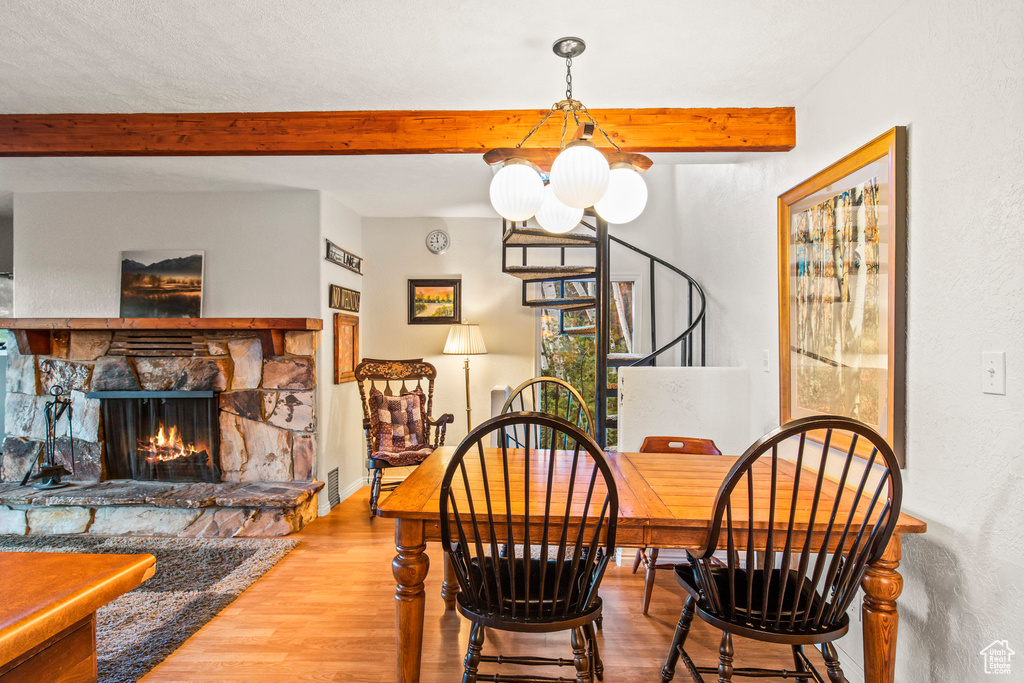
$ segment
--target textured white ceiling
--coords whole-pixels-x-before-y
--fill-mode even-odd
[[[564,96],[564,64],[549,51],[553,40],[564,35],[582,35],[589,48],[574,64],[575,95],[591,107],[790,106],[904,1],[742,0],[654,0],[571,2],[524,0],[500,3],[447,0],[30,0],[2,0],[0,14],[0,113],[265,111],[298,110],[544,108]],[[257,189],[271,187],[305,187],[330,190],[363,215],[464,215],[478,212],[490,174],[476,155],[465,157],[411,157],[218,159],[0,160],[0,211],[4,211],[4,191],[155,189]]]
[[[457,0],[4,0],[0,25],[1,113],[88,112],[161,112],[295,110],[542,108],[559,99],[564,89],[564,68],[549,46],[561,35],[580,35],[589,47],[574,65],[576,93],[590,107],[770,106],[791,104],[903,2],[887,0],[824,1],[820,0],[631,0],[474,2]]]

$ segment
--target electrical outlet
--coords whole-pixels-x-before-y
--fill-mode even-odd
[[[771,363],[770,351],[764,349],[762,359],[762,367],[764,372],[768,373],[771,369],[770,365]]]
[[[983,393],[989,394],[1002,395],[1006,395],[1005,368],[1005,352],[982,352],[982,383]]]

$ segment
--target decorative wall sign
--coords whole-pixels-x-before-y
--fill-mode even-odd
[[[334,317],[334,384],[355,381],[355,368],[359,361],[359,317],[340,313],[336,313]]]
[[[201,317],[204,252],[190,251],[121,251],[120,318],[172,318]]]
[[[903,465],[905,429],[906,171],[906,128],[897,126],[779,197],[780,415],[782,423],[808,415],[836,414],[861,420],[885,436]],[[858,454],[870,456],[868,448],[857,447]]]
[[[425,324],[448,325],[461,322],[461,279],[427,279],[417,280],[409,279],[408,284],[408,324]]]
[[[328,239],[326,242],[326,260],[336,264],[361,275],[361,258],[337,246]]]
[[[335,309],[359,313],[360,297],[360,292],[335,285],[330,283],[329,288],[329,306]]]

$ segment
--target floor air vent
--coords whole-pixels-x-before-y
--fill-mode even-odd
[[[337,467],[328,472],[327,489],[329,504],[332,508],[340,503],[339,486],[339,472]]]

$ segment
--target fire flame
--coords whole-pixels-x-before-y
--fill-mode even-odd
[[[146,457],[147,462],[163,462],[191,456],[199,452],[193,444],[184,444],[176,426],[171,426],[165,436],[165,428],[161,422],[155,436],[151,437],[147,440],[139,440],[139,450],[149,453]]]

